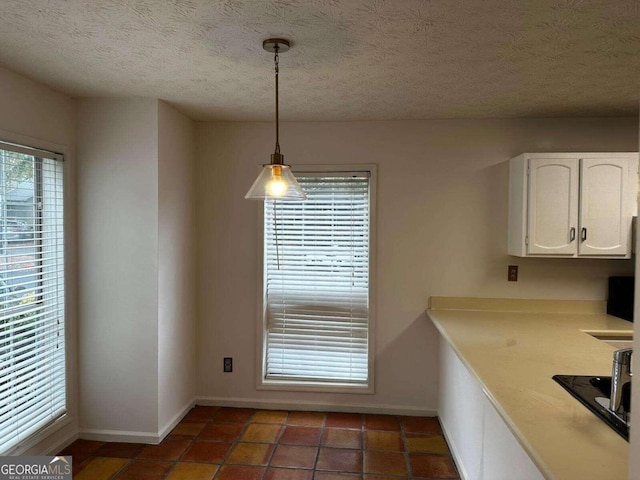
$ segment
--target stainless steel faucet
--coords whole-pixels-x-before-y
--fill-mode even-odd
[[[629,406],[624,404],[623,399],[623,394],[628,388],[630,391],[632,377],[631,364],[632,348],[626,348],[614,352],[613,357],[613,367],[612,369],[610,407],[613,412],[620,416],[626,416],[629,412]]]

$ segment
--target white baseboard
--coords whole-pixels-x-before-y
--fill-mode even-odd
[[[303,410],[330,412],[359,413],[386,414],[395,415],[418,416],[427,416],[431,417],[437,415],[437,411],[420,407],[411,407],[392,405],[381,405],[347,404],[339,404],[324,402],[311,402],[305,401],[287,402],[279,400],[261,400],[249,398],[205,397],[197,397],[195,404],[200,405],[245,408],[252,408],[272,410],[292,410],[296,411]]]
[[[83,439],[110,442],[139,443],[152,444],[157,445],[169,434],[195,404],[195,400],[190,400],[174,417],[157,432],[144,432],[113,430],[91,429],[81,429],[79,433],[78,437]]]
[[[191,400],[187,402],[169,422],[163,427],[159,431],[159,441],[161,442],[175,427],[182,419],[193,407],[195,403],[195,399],[191,399]]]
[[[448,445],[455,463],[457,469],[460,476],[461,480],[468,480],[469,477],[465,469],[456,446],[451,436],[447,433],[446,426],[440,417],[440,423],[446,441]]]
[[[248,398],[200,397],[187,403],[164,427],[157,432],[144,432],[113,430],[89,429],[82,429],[76,437],[88,440],[134,443],[159,444],[182,419],[195,404],[202,405],[279,410],[306,410],[330,412],[363,413],[418,416],[437,416],[436,410],[414,407],[391,405],[364,405],[360,404],[344,405],[337,405],[332,403],[318,402],[285,402],[278,400],[260,400]]]

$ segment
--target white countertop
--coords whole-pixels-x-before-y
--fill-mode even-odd
[[[551,378],[556,374],[583,375],[611,375],[612,354],[615,349],[582,331],[632,333],[633,325],[629,322],[604,314],[604,302],[573,302],[432,297],[428,314],[439,331],[479,383],[510,429],[546,478],[558,480],[622,480],[628,477],[628,443],[575,399]]]

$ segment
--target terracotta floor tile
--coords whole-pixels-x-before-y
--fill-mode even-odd
[[[401,421],[405,432],[410,433],[425,433],[442,434],[441,427],[437,417],[401,417]]]
[[[122,443],[115,442],[111,443],[105,443],[99,448],[95,454],[97,456],[108,457],[131,458],[136,457],[146,446],[145,444],[133,443]],[[76,460],[74,456],[74,462]]]
[[[235,408],[229,408],[223,407],[218,410],[214,417],[214,422],[226,422],[245,423],[252,417],[256,410],[251,409]]]
[[[284,431],[279,441],[280,444],[302,445],[313,446],[318,446],[320,442],[321,432],[321,428],[291,426],[287,426]]]
[[[263,424],[255,424],[251,423],[244,431],[239,441],[246,442],[275,443],[278,439],[283,428],[281,425]]]
[[[365,429],[370,430],[400,431],[400,424],[398,420],[398,417],[389,415],[376,415],[368,414],[364,416],[364,421]]]
[[[269,444],[237,443],[232,450],[225,462],[229,464],[248,465],[267,465],[274,449],[274,445]]]
[[[244,428],[244,424],[232,423],[208,423],[199,434],[199,438],[204,439],[208,439],[227,442],[232,442],[237,439]]]
[[[321,444],[323,447],[346,448],[362,449],[362,432],[358,430],[348,429],[325,428],[322,435]]]
[[[266,472],[264,480],[313,480],[313,471],[311,470],[294,469],[280,468],[269,468]]]
[[[364,472],[367,473],[393,475],[408,475],[405,453],[394,452],[372,451],[365,451],[364,458]]]
[[[225,465],[221,467],[220,471],[216,477],[216,480],[262,480],[266,468],[246,466]]]
[[[423,454],[410,454],[410,461],[413,475],[416,477],[423,477],[437,479],[459,479],[458,474],[452,461],[449,457]]]
[[[95,457],[89,455],[83,454],[77,455],[72,455],[72,477],[75,478],[80,471],[88,464],[90,460]]]
[[[170,433],[171,436],[188,437],[196,437],[205,426],[205,422],[187,422],[183,421],[176,426]]]
[[[147,445],[137,457],[143,459],[166,460],[177,460],[190,445],[190,440],[183,440],[165,439],[160,445]]]
[[[326,470],[342,472],[349,472],[360,473],[362,470],[362,452],[358,450],[346,449],[320,448],[316,470]]]
[[[357,413],[328,413],[326,417],[325,427],[343,428],[358,429],[362,429],[363,422],[362,415]]]
[[[321,412],[307,412],[295,411],[290,413],[287,422],[288,425],[292,425],[312,427],[319,427],[323,426],[325,418],[325,414]]]
[[[316,472],[313,480],[360,480],[362,475],[356,474],[344,473],[330,472]]]
[[[318,449],[315,447],[291,445],[278,445],[272,458],[270,464],[271,466],[310,469],[314,468],[316,458]]]
[[[284,411],[260,410],[255,413],[251,419],[252,424],[253,423],[284,424],[288,418],[289,412]]]
[[[374,450],[397,451],[399,452],[404,451],[404,446],[402,436],[399,432],[383,431],[365,431],[365,450]]]
[[[227,443],[195,440],[182,457],[182,461],[187,462],[212,463],[221,464],[233,445],[231,443]]]
[[[177,463],[174,468],[166,478],[166,480],[212,480],[219,467],[218,465],[210,464],[186,463]]]
[[[209,406],[196,406],[189,411],[182,421],[193,422],[205,422],[211,420],[214,414],[218,411],[219,407]]]
[[[89,454],[90,455],[95,453],[104,443],[104,442],[93,441],[87,440],[78,439],[71,444],[65,448],[59,454],[63,455]]]
[[[169,470],[173,467],[173,463],[164,461],[156,461],[134,460],[123,469],[122,473],[117,476],[118,480],[159,480],[163,479]]]
[[[447,444],[443,436],[439,435],[430,435],[408,434],[406,435],[407,451],[412,453],[419,452],[423,453],[446,454],[446,455],[450,454]]]
[[[80,471],[77,476],[74,476],[74,480],[105,480],[110,479],[126,465],[130,461],[126,459],[116,458],[95,457],[95,458],[88,460],[87,464]]]

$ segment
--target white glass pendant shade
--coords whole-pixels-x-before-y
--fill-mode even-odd
[[[305,200],[307,197],[292,173],[289,165],[277,164],[268,164],[263,166],[263,170],[253,184],[245,196],[245,199],[262,200],[268,199],[289,200]]]

